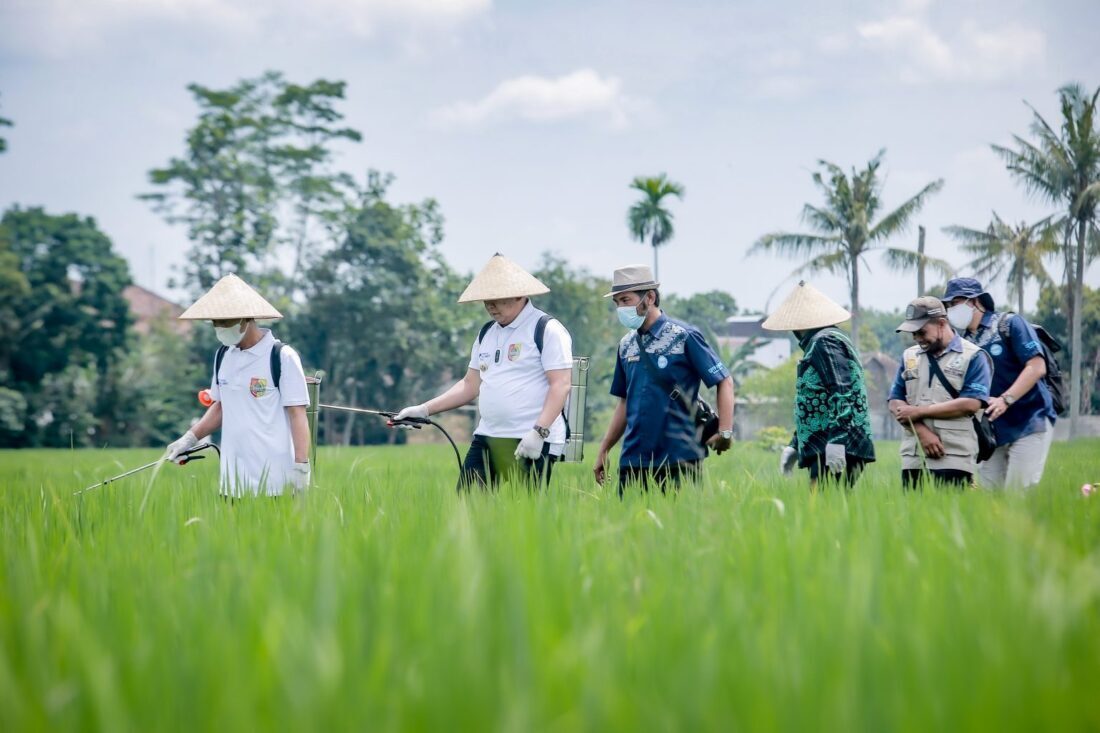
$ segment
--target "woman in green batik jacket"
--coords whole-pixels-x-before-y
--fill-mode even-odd
[[[783,450],[780,460],[780,471],[789,475],[795,463],[809,471],[812,486],[816,487],[819,480],[841,480],[851,488],[866,464],[875,460],[871,431],[868,399],[860,356],[848,337],[835,326],[850,319],[852,314],[810,285],[801,282],[779,308],[763,322],[762,328],[769,330],[791,330],[805,353],[798,364],[794,413],[795,430],[790,445]]]

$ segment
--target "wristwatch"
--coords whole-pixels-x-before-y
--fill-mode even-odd
[[[723,430],[718,433],[720,437],[726,440],[733,440],[733,430],[731,429],[729,430]]]
[[[1011,406],[1017,401],[1015,397],[1010,394],[1006,392],[1001,395],[1001,397],[1008,406]]]
[[[551,429],[537,425],[536,424],[533,428],[540,436],[544,440],[548,439]]]

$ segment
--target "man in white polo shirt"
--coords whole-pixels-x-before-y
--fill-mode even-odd
[[[304,374],[297,352],[276,340],[270,330],[257,327],[256,319],[277,319],[283,316],[260,295],[235,275],[227,275],[178,318],[185,320],[211,320],[222,346],[215,355],[210,394],[214,401],[205,414],[182,437],[167,447],[167,459],[172,460],[221,427],[221,494],[229,496],[257,495],[278,496],[288,489],[299,492],[308,488],[310,477],[309,451],[310,440],[306,410],[309,401]]]
[[[492,321],[482,328],[472,346],[466,376],[442,394],[419,405],[404,408],[397,416],[398,420],[412,417],[423,418],[479,400],[480,421],[465,459],[459,489],[472,485],[492,486],[512,472],[536,485],[549,481],[553,462],[563,454],[567,430],[562,412],[569,393],[572,366],[571,337],[563,325],[532,305],[528,297],[550,292],[544,284],[512,262],[497,253],[461,295],[459,303],[482,301]]]

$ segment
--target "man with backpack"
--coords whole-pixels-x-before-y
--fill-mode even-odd
[[[553,463],[562,456],[567,438],[564,409],[570,390],[573,361],[571,336],[561,323],[534,306],[528,298],[550,292],[546,286],[513,262],[496,253],[460,296],[458,303],[481,301],[492,320],[483,326],[473,343],[466,375],[445,392],[421,404],[402,409],[395,419],[423,418],[477,401],[481,418],[465,460],[459,482],[460,491],[474,484],[487,488],[510,476],[538,485],[548,483]]]
[[[278,496],[288,489],[297,492],[307,490],[310,480],[310,437],[306,412],[309,400],[303,369],[297,352],[275,339],[270,329],[261,329],[255,321],[281,319],[280,312],[236,275],[226,275],[215,286],[178,317],[182,320],[211,320],[221,346],[215,354],[210,394],[214,401],[205,414],[182,437],[168,446],[166,457],[171,461],[215,431],[221,428],[221,494],[228,496],[261,495]]]
[[[994,300],[977,279],[958,278],[948,281],[943,300],[949,307],[948,317],[953,326],[969,341],[985,350],[992,358],[994,369],[987,413],[996,434],[997,447],[991,458],[978,466],[981,483],[988,488],[1026,488],[1037,484],[1042,476],[1053,435],[1056,412],[1047,379],[1058,367],[1050,348],[1045,344],[1034,326],[1018,314],[996,311]]]

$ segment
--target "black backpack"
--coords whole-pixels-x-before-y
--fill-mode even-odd
[[[552,320],[554,320],[553,316],[544,313],[537,322],[534,331],[534,341],[537,352],[541,354],[544,343],[544,337],[547,324]],[[478,337],[477,342],[479,346],[490,329],[496,322],[495,320],[490,320],[481,327]],[[571,436],[571,429],[566,411],[564,407],[561,414],[564,421],[565,427],[565,439],[568,444]]]
[[[1046,374],[1042,381],[1045,382],[1052,399],[1053,407],[1057,415],[1065,415],[1068,410],[1068,402],[1063,371],[1055,354],[1063,349],[1059,341],[1048,332],[1042,325],[1031,323],[1038,336],[1041,349],[1046,365]],[[1005,312],[998,323],[998,331],[1002,340],[1010,341],[1009,318],[1018,317],[1014,312]]]
[[[270,354],[270,369],[272,376],[273,385],[275,389],[279,389],[281,374],[281,351],[284,344],[276,338]],[[216,353],[214,376],[217,383],[220,372],[220,367],[226,353],[230,347],[221,344]]]

